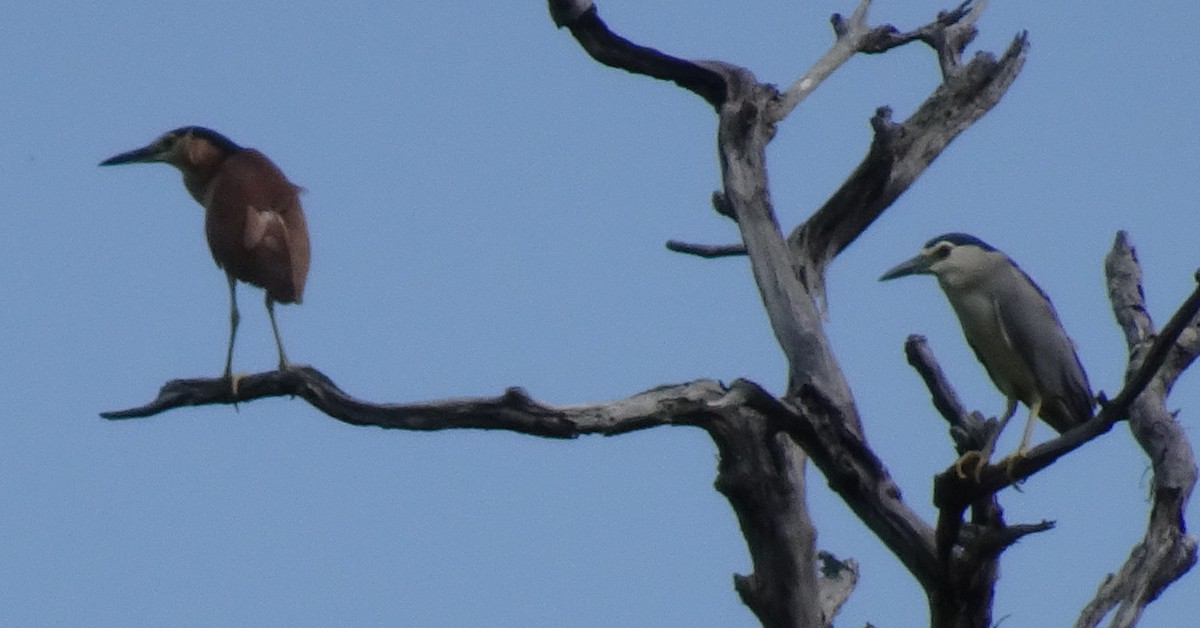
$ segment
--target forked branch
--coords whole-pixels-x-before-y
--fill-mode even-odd
[[[908,189],[950,142],[997,104],[1014,80],[1023,66],[1028,47],[1026,36],[1022,34],[1013,40],[1007,51],[999,59],[982,52],[938,87],[907,120],[898,124],[892,121],[890,108],[879,108],[870,122],[875,134],[866,156],[848,178],[814,214],[788,236],[788,243],[797,259],[804,260],[805,281],[823,299],[824,273],[829,263],[873,223],[904,191]]]
[[[1115,316],[1125,335],[1131,358],[1126,380],[1133,381],[1145,370],[1145,364],[1157,361],[1162,353],[1166,354],[1164,364],[1151,379],[1145,391],[1134,399],[1128,414],[1130,429],[1153,467],[1152,503],[1148,525],[1143,538],[1133,546],[1127,559],[1117,572],[1105,577],[1092,601],[1083,609],[1075,625],[1079,628],[1097,626],[1109,613],[1113,614],[1109,626],[1124,627],[1135,625],[1147,605],[1172,583],[1193,567],[1197,559],[1197,540],[1187,532],[1184,520],[1185,509],[1197,481],[1196,463],[1187,435],[1166,406],[1166,396],[1183,369],[1193,362],[1200,351],[1197,334],[1200,329],[1200,316],[1180,310],[1155,339],[1141,284],[1141,270],[1134,250],[1125,233],[1120,232],[1106,260],[1109,294]],[[1170,344],[1163,341],[1167,336],[1175,338]]]

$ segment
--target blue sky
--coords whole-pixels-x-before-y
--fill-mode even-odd
[[[0,11],[0,272],[5,415],[0,431],[0,624],[86,626],[756,626],[733,590],[730,575],[750,569],[733,513],[713,488],[715,449],[703,432],[683,427],[566,442],[482,432],[404,433],[343,426],[294,399],[183,410],[149,420],[111,423],[96,413],[143,403],[169,378],[219,374],[227,331],[225,282],[204,245],[201,213],[168,166],[95,167],[100,160],[183,124],[205,124],[270,155],[305,193],[314,257],[304,304],[277,309],[290,358],[317,366],[351,394],[379,402],[494,394],[518,384],[542,401],[567,404],[622,397],[665,382],[748,377],[778,392],[786,375],[744,259],[698,260],[665,251],[665,239],[729,243],[737,231],[707,204],[718,183],[714,115],[700,99],[676,87],[599,66],[553,25],[539,3],[114,3],[11,3]],[[907,333],[925,333],[969,406],[994,414],[1004,403],[970,353],[934,281],[920,278],[881,284],[876,277],[938,232],[969,231],[1011,254],[1051,295],[1097,390],[1116,392],[1126,358],[1104,292],[1102,261],[1117,229],[1129,229],[1143,264],[1151,312],[1160,325],[1193,287],[1197,178],[1197,6],[1183,3],[1160,11],[1106,0],[1079,11],[1061,3],[1001,2],[987,9],[974,49],[1001,50],[1025,28],[1033,42],[1025,69],[999,107],[966,133],[829,271],[829,333],[856,395],[870,439],[917,510],[932,518],[930,478],[953,460],[948,438],[900,347]],[[1149,479],[1147,460],[1122,426],[1003,498],[1010,522],[1057,520],[1056,530],[1025,539],[1006,554],[995,611],[1009,625],[1066,625],[1143,532]],[[865,153],[872,111],[885,103],[905,118],[939,80],[932,53],[915,45],[881,56],[855,58],[783,122],[770,149],[772,194],[781,223],[790,229],[827,197]],[[611,1],[599,3],[602,17],[628,38],[686,57],[720,59],[749,67],[764,81],[787,84],[828,47],[828,14],[853,10],[852,3]],[[862,563],[862,580],[838,625],[910,626],[926,622],[923,596],[901,567],[828,491],[814,469],[810,500],[822,548]],[[244,373],[274,367],[274,349],[259,292],[241,287],[242,323],[233,366]],[[1200,583],[1192,573],[1151,606],[1143,626],[1176,626],[1193,617]],[[948,5],[879,0],[872,19],[912,28]],[[1195,373],[1181,379],[1170,401],[1190,432],[1200,405]]]

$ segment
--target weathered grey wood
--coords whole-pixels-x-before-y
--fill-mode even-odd
[[[951,141],[998,103],[1022,68],[1029,45],[1024,33],[1014,39],[1004,54],[998,59],[987,53],[979,53],[966,65],[952,69],[944,82],[902,123],[893,123],[890,109],[882,106],[871,120],[874,137],[866,156],[848,178],[810,218],[791,232],[788,242],[797,258],[804,261],[805,280],[820,300],[824,298],[824,273],[829,263],[873,223],[903,192],[909,188]],[[940,51],[938,57],[953,57],[953,51]]]
[[[1140,270],[1135,251],[1126,233],[1120,232],[1105,262],[1109,294],[1115,317],[1125,335],[1131,358],[1126,379],[1133,380],[1146,370],[1146,365],[1160,358],[1156,351],[1166,354],[1164,368],[1158,369],[1146,388],[1133,402],[1128,414],[1131,432],[1146,454],[1153,470],[1150,517],[1145,534],[1131,549],[1129,556],[1117,572],[1106,576],[1093,599],[1084,608],[1075,625],[1081,627],[1097,626],[1111,612],[1110,627],[1134,626],[1147,605],[1197,562],[1197,544],[1195,536],[1187,533],[1184,521],[1185,507],[1196,485],[1197,473],[1194,455],[1185,433],[1165,404],[1167,395],[1182,370],[1192,363],[1200,352],[1196,339],[1200,321],[1194,310],[1177,312],[1156,339],[1144,297]]]
[[[363,401],[344,392],[328,377],[313,367],[296,365],[285,371],[271,371],[244,376],[239,381],[237,395],[232,394],[229,380],[221,378],[201,378],[172,380],[163,385],[156,399],[141,407],[102,413],[102,417],[115,420],[150,417],[172,409],[191,406],[241,403],[268,397],[300,397],[328,416],[353,425],[421,431],[453,429],[480,429],[503,430],[550,438],[572,438],[586,434],[612,435],[663,425],[700,425],[710,412],[705,408],[725,396],[725,388],[715,381],[701,380],[684,384],[659,386],[627,398],[606,403],[551,407],[536,402],[522,389],[513,387],[496,397],[451,399],[421,403],[379,404]]]

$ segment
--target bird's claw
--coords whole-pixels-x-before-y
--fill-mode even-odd
[[[1024,450],[1018,449],[998,462],[997,464],[1005,469],[1006,475],[1011,484],[1016,490],[1021,491],[1020,484],[1024,480],[1016,477],[1014,470],[1015,465],[1024,458]]]
[[[240,373],[225,373],[224,378],[230,381],[230,386],[231,394],[235,399],[238,395],[238,389],[240,380],[246,376]]]
[[[965,481],[969,478],[966,466],[973,464],[975,469],[970,474],[978,484],[980,480],[983,468],[987,465],[987,460],[979,450],[973,450],[965,452],[952,465],[958,478]]]

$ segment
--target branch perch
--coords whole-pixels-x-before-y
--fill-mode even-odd
[[[665,245],[667,249],[676,252],[693,255],[705,258],[712,258],[736,256],[742,256],[746,254],[746,250],[745,246],[740,244],[724,245],[708,245],[688,243],[676,240],[669,240]]]
[[[707,408],[725,395],[725,388],[714,380],[698,380],[690,383],[657,387],[621,400],[591,405],[548,406],[535,401],[521,388],[512,387],[497,397],[452,399],[423,403],[401,404],[373,404],[352,397],[336,386],[330,378],[313,367],[295,366],[285,371],[272,371],[245,376],[239,380],[238,395],[232,395],[229,380],[221,378],[176,379],[163,385],[156,399],[141,407],[102,413],[102,417],[115,420],[149,417],[171,409],[190,406],[238,403],[266,397],[301,397],[326,415],[352,425],[423,431],[451,429],[481,429],[504,430],[550,438],[572,438],[586,434],[613,435],[663,425],[702,425],[712,413]]]

